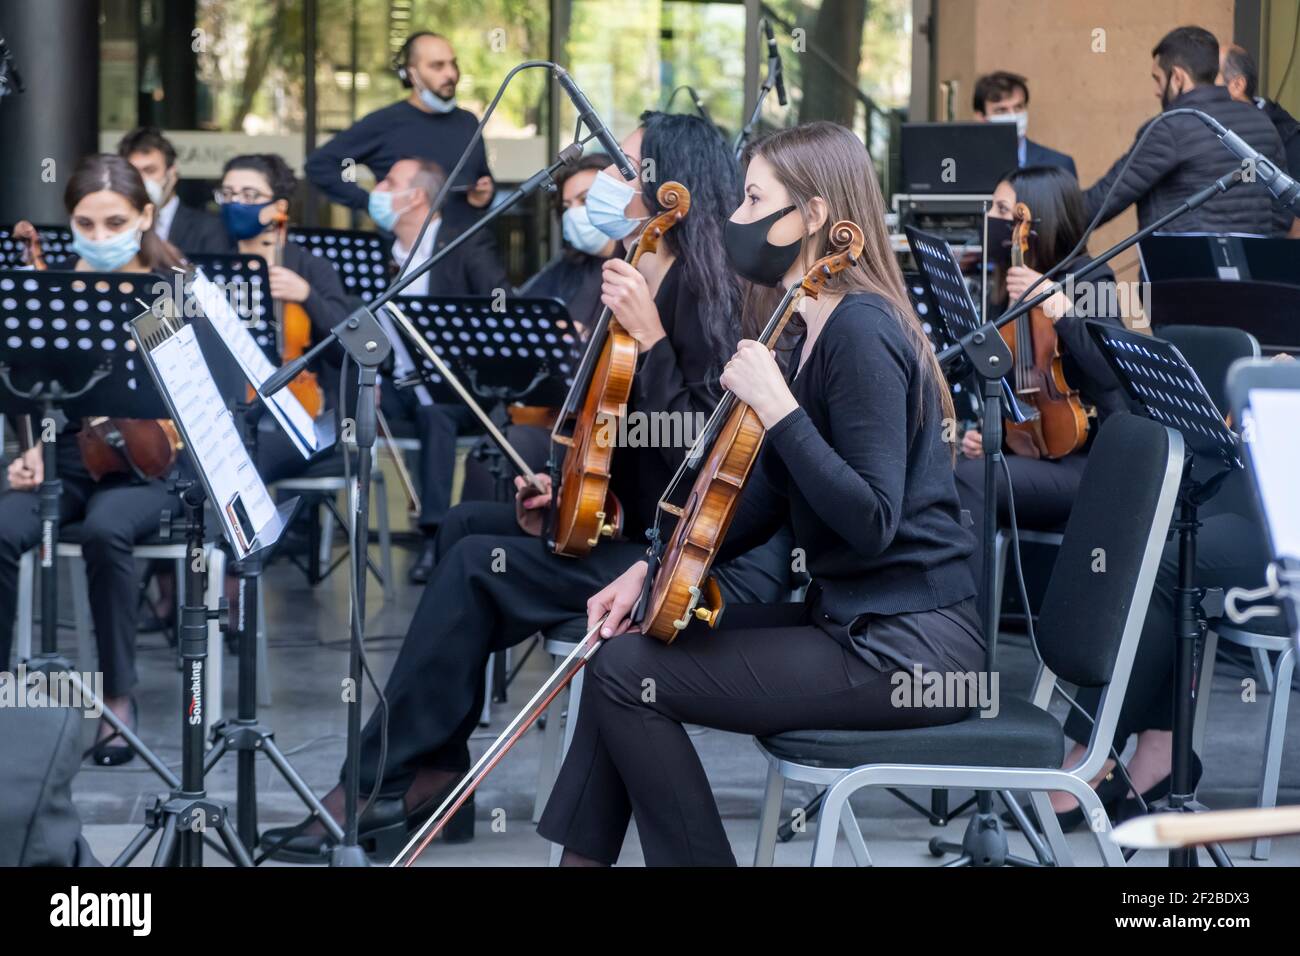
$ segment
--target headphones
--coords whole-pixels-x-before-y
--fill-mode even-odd
[[[409,89],[414,88],[409,74],[408,65],[412,46],[419,38],[428,36],[435,37],[439,35],[427,31],[419,31],[408,36],[394,57],[391,66],[404,88]]]

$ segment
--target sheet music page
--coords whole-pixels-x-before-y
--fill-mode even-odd
[[[192,279],[192,292],[201,309],[246,376],[257,390],[277,369],[263,351],[217,286],[197,269]],[[268,398],[257,393],[304,457],[311,457],[319,448],[313,419],[289,389],[285,388]]]
[[[1297,491],[1297,477],[1300,473],[1300,444],[1295,437],[1300,421],[1300,392],[1279,388],[1255,388],[1250,391],[1243,427],[1256,483],[1266,511],[1266,520],[1278,556],[1300,558],[1300,495]]]
[[[162,385],[168,393],[178,420],[198,466],[206,477],[215,510],[219,513],[229,540],[241,550],[240,558],[247,554],[252,540],[275,515],[275,506],[250,457],[205,363],[192,326],[187,325],[150,352]],[[239,524],[237,503],[241,505],[255,533],[250,537]]]

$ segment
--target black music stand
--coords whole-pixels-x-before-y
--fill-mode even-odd
[[[927,318],[942,338],[961,344],[960,361],[944,370],[950,381],[960,379],[973,372],[981,383],[982,405],[980,411],[984,466],[984,506],[982,539],[983,569],[979,603],[986,644],[986,670],[993,671],[996,665],[998,609],[994,606],[997,573],[995,540],[998,517],[998,481],[1003,461],[1003,414],[1015,422],[1027,421],[1030,415],[1021,405],[1005,377],[1012,367],[1010,352],[1000,335],[982,331],[980,318],[958,263],[949,245],[941,238],[910,226],[905,228],[926,295],[935,308]],[[1007,790],[998,793],[1036,855],[1038,863],[1011,855],[1000,817],[993,809],[991,792],[977,791],[974,812],[960,845],[936,838],[929,843],[932,854],[954,852],[961,855],[950,865],[1001,866],[1008,863],[1021,866],[1046,865],[1054,861],[1051,852],[1025,818],[1023,809]]]
[[[263,752],[285,780],[337,840],[343,833],[274,741],[274,732],[257,719],[257,637],[260,575],[275,550],[269,547],[236,559],[231,566],[239,581],[239,612],[235,629],[238,637],[238,692],[236,717],[223,720],[210,729],[213,745],[204,765],[205,777],[228,751],[237,754],[236,810],[238,835],[249,850],[258,845],[256,755]],[[243,280],[260,286],[265,264],[259,257],[207,256],[207,264],[222,277],[220,285],[208,278],[202,266],[191,279],[186,301],[196,302],[216,335],[239,368],[245,381],[257,390],[276,369],[272,359],[227,294]],[[286,432],[305,459],[334,443],[333,422],[313,421],[287,388],[270,397],[259,395],[263,405]],[[258,408],[254,408],[241,398],[235,405],[242,440],[251,462],[256,462]],[[284,506],[290,524],[297,511],[295,499]],[[255,308],[261,308],[260,290]]]
[[[462,296],[452,297],[402,296],[396,301],[423,337],[463,383],[488,408],[518,403],[548,407],[562,404],[581,356],[582,340],[564,304],[555,298]],[[436,402],[455,404],[461,399],[427,358],[416,351],[411,354],[419,373],[396,384],[399,389],[424,384]],[[499,497],[509,486],[510,470],[502,453],[493,446],[486,446],[479,452],[496,480]]]
[[[183,441],[185,454],[198,479],[175,482],[185,513],[183,525],[191,555],[203,554],[205,501],[211,503],[235,560],[249,560],[270,549],[282,533],[291,504],[277,511],[245,449],[226,404],[209,371],[193,327],[177,317],[174,300],[162,298],[130,323],[133,341]],[[115,860],[115,865],[127,866],[157,831],[160,836],[153,865],[169,865],[177,849],[181,866],[201,866],[204,835],[215,828],[232,862],[249,867],[253,861],[232,825],[224,805],[208,798],[204,786],[204,713],[208,623],[216,618],[225,628],[225,607],[215,611],[193,601],[205,592],[206,562],[191,560],[186,564],[187,592],[180,632],[182,659],[182,780],[167,797],[155,797],[146,810],[144,826]]]
[[[270,303],[267,262],[262,256],[225,253],[192,255],[191,261],[201,273],[224,292],[238,322],[260,349],[273,368],[282,364],[275,328],[268,319]],[[288,400],[287,393],[278,396],[265,406],[301,453],[306,446],[314,449],[313,454],[322,454],[334,444],[337,436],[334,422],[327,418],[318,419],[310,429],[301,421],[295,429],[292,417],[276,406]],[[313,585],[327,577],[344,559],[340,559],[322,572],[318,566],[317,524],[312,522],[305,567],[293,553],[287,558],[303,571]],[[235,406],[236,415],[249,427],[243,427],[254,461],[258,460],[257,444],[259,439],[258,423],[263,409],[253,402],[241,399]],[[231,353],[243,378],[253,381],[251,367],[256,359],[232,347],[231,335],[221,335],[224,345]],[[342,526],[345,522],[332,500],[326,497],[323,502]],[[369,568],[382,580],[379,570],[367,558]],[[215,328],[221,319],[209,317]],[[263,376],[254,381],[255,388],[264,380]]]
[[[35,226],[39,236],[43,253],[47,263],[52,268],[64,268],[63,264],[75,255],[72,249],[73,238],[69,226]],[[0,269],[17,269],[25,266],[23,258],[27,247],[26,241],[14,239],[10,228],[0,228]]]
[[[390,243],[377,233],[365,231],[299,227],[291,227],[288,231],[288,238],[304,247],[313,254],[328,259],[334,266],[347,292],[369,303],[389,285]]]
[[[0,414],[39,414],[42,420],[43,478],[38,495],[42,531],[39,549],[41,609],[40,652],[27,663],[29,672],[66,673],[75,684],[81,685],[78,675],[58,652],[58,573],[56,556],[59,537],[62,484],[58,476],[57,439],[68,419],[96,415],[136,418],[167,418],[167,408],[140,368],[140,360],[126,323],[139,312],[139,299],[152,299],[161,278],[154,275],[20,270],[2,270],[0,280]],[[102,716],[167,785],[176,786],[177,778],[122,720],[105,707]],[[88,688],[80,687],[87,699],[96,699]]]
[[[1170,794],[1157,809],[1175,812],[1193,812],[1207,809],[1197,801],[1191,784],[1193,720],[1196,700],[1195,673],[1197,650],[1207,625],[1201,604],[1206,590],[1195,586],[1196,540],[1199,506],[1211,498],[1231,472],[1243,466],[1239,442],[1192,368],[1171,343],[1091,319],[1085,324],[1139,413],[1183,434],[1187,451],[1178,496],[1178,513],[1170,528],[1179,536],[1178,582],[1175,588],[1176,681]],[[1196,866],[1195,848],[1170,850],[1170,866]],[[1230,860],[1218,844],[1205,845],[1218,866],[1231,866]],[[1206,478],[1193,475],[1197,459],[1218,470]]]

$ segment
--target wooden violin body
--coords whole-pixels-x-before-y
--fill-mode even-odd
[[[659,508],[677,519],[672,535],[658,562],[640,626],[643,632],[670,644],[692,620],[701,620],[715,628],[725,607],[720,590],[710,571],[735,514],[744,487],[763,444],[766,430],[754,410],[728,393],[718,410],[727,412],[714,433],[706,429],[699,441],[711,441],[685,504],[678,507],[663,498]],[[829,236],[837,251],[818,260],[799,286],[790,291],[760,339],[773,348],[803,297],[816,298],[831,277],[859,259],[865,242],[861,229],[850,221],[841,221],[834,224]]]
[[[94,417],[85,419],[77,437],[82,460],[93,480],[98,481],[108,474],[119,473],[133,474],[142,479],[157,479],[169,474],[184,443],[171,419],[158,420]]]
[[[1087,439],[1089,424],[1087,413],[1076,391],[1069,386],[1065,378],[1057,334],[1052,320],[1040,306],[1002,327],[999,331],[1012,353],[1015,393],[1023,404],[1037,410],[1037,414],[1027,422],[1007,422],[1007,446],[1016,453],[1030,457],[1057,459],[1070,454],[1082,447]],[[1012,266],[1023,265],[1028,245],[1028,234],[1032,220],[1029,208],[1023,203],[1017,203],[1015,210],[1016,225],[1012,245]]]
[[[587,348],[597,356],[580,403],[577,407],[571,435],[559,435],[560,420],[552,439],[566,448],[553,508],[550,531],[551,547],[557,553],[574,557],[588,554],[603,537],[613,537],[621,530],[622,514],[616,499],[610,492],[611,464],[615,447],[607,438],[614,433],[629,401],[639,352],[636,340],[623,329],[615,316],[606,313],[598,323]],[[656,251],[663,235],[690,212],[690,194],[681,184],[669,181],[659,187],[656,196],[665,211],[647,223],[628,260],[634,267],[642,255]]]

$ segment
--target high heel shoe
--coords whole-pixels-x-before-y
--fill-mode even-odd
[[[1171,790],[1171,775],[1167,775],[1141,794],[1142,803],[1135,798],[1125,798],[1118,810],[1117,824],[1144,814],[1143,804],[1149,809],[1150,804],[1167,796]],[[1192,752],[1191,789],[1195,791],[1202,777],[1203,766],[1198,754]]]
[[[1121,776],[1112,769],[1094,788],[1108,816],[1114,821],[1129,788]],[[1085,812],[1081,804],[1069,810],[1056,813],[1057,822],[1063,833],[1071,832],[1079,827],[1085,820]],[[1011,829],[1020,829],[1011,811],[1005,811],[1001,818],[1004,824]],[[1026,814],[1037,823],[1032,805],[1024,809]]]
[[[412,833],[430,817],[450,791],[450,787],[424,801],[407,815],[403,797],[379,798],[368,806],[358,821],[358,843],[367,854],[379,861],[391,860],[401,851]],[[311,863],[324,863],[336,841],[327,833],[300,833],[312,817],[293,826],[268,829],[261,834],[260,843],[267,856],[288,862]],[[450,844],[469,842],[474,836],[474,799],[472,795],[446,824],[439,835]]]
[[[115,743],[115,741],[124,740],[121,733],[115,729],[111,734],[97,741],[85,754],[96,766],[117,766],[132,760],[135,754],[127,743]],[[135,698],[130,698],[130,718],[127,722],[133,733],[138,726],[138,710]]]

